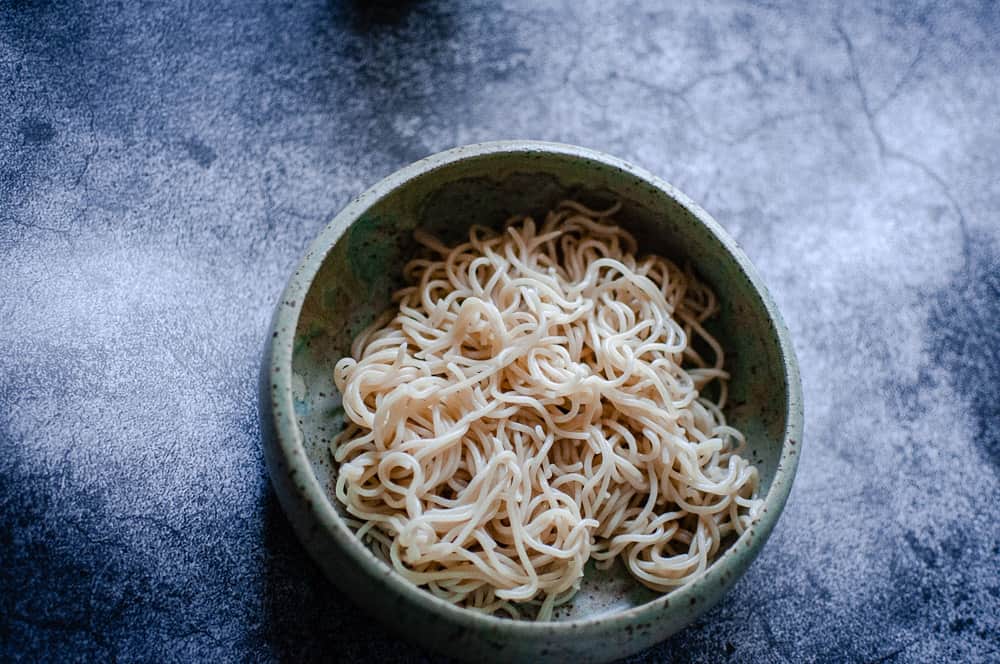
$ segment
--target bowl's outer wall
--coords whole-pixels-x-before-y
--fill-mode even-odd
[[[619,199],[624,207],[615,218],[639,237],[640,251],[665,255],[681,262],[689,261],[718,294],[722,310],[712,329],[727,350],[727,368],[732,374],[727,417],[747,434],[750,455],[761,472],[763,493],[777,477],[783,479],[767,509],[780,512],[794,472],[801,432],[801,401],[794,356],[767,292],[754,285],[746,259],[714,231],[707,215],[665,184],[650,180],[615,160],[573,148],[470,149],[461,154],[433,156],[422,170],[418,164],[372,189],[350,206],[323,232],[292,279],[275,314],[273,333],[261,377],[261,417],[265,432],[265,455],[278,497],[307,548],[335,584],[390,627],[432,648],[463,659],[601,661],[627,655],[666,637],[715,603],[745,570],[768,534],[778,514],[767,515],[698,582],[650,603],[655,596],[620,573],[586,584],[563,623],[528,624],[484,618],[440,604],[422,591],[415,592],[358,543],[336,515],[341,506],[332,497],[333,470],[328,445],[343,421],[332,377],[333,364],[347,353],[355,335],[391,304],[390,293],[401,285],[401,269],[415,248],[412,233],[417,226],[451,242],[461,240],[472,223],[495,226],[514,214],[528,212],[539,217],[567,196],[598,207]],[[613,619],[593,620],[598,615],[645,604]]]

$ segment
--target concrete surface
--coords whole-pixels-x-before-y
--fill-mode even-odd
[[[996,661],[1000,654],[1000,207],[1000,9],[993,3],[796,3],[427,2],[390,7],[370,2],[2,3],[0,16],[0,660],[272,661],[366,658],[389,663],[431,659],[362,616],[324,581],[295,542],[268,486],[258,444],[254,383],[268,315],[291,268],[311,238],[355,193],[415,158],[458,144],[498,138],[537,138],[582,144],[626,158],[665,177],[704,205],[737,237],[765,277],[785,315],[802,363],[808,417],[804,454],[788,507],[764,553],[728,599],[693,627],[632,661]]]

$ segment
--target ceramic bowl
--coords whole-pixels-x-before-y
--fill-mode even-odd
[[[295,270],[276,309],[262,369],[260,403],[266,462],[278,498],[306,549],[340,590],[390,629],[430,649],[466,661],[592,662],[620,658],[654,644],[686,626],[720,599],[748,567],[774,527],[788,495],[797,465],[803,422],[800,378],[787,330],[762,280],[734,240],[703,210],[665,181],[618,159],[579,147],[539,142],[513,141],[464,146],[426,158],[394,173],[352,201],[317,237]],[[332,495],[335,473],[328,445],[343,423],[333,376],[334,363],[347,352],[352,338],[390,304],[390,293],[400,285],[400,269],[414,250],[413,230],[419,226],[449,241],[457,241],[472,223],[496,225],[517,212],[540,215],[566,197],[596,206],[622,201],[617,220],[639,238],[641,250],[691,263],[718,295],[722,312],[710,327],[727,350],[727,367],[732,376],[727,417],[748,436],[750,457],[760,470],[765,507],[758,521],[693,582],[664,596],[636,584],[619,564],[605,573],[588,566],[580,593],[552,621],[513,621],[456,607],[407,582],[373,554],[346,526],[340,504]]]

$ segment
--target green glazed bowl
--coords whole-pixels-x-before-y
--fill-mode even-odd
[[[680,630],[717,602],[745,571],[763,545],[783,509],[796,469],[803,425],[800,378],[788,332],[767,289],[738,245],[707,213],[666,182],[619,159],[575,146],[525,141],[509,141],[465,146],[434,155],[396,172],[353,200],[317,237],[294,272],[277,306],[261,373],[260,408],[266,461],[277,496],[303,544],[335,585],[388,628],[432,650],[466,661],[598,662],[620,658],[647,647]],[[566,197],[598,207],[620,199],[623,208],[616,218],[639,238],[641,250],[691,263],[719,297],[722,312],[710,327],[727,351],[727,368],[732,374],[727,418],[747,435],[750,456],[760,470],[765,506],[759,519],[695,581],[666,595],[655,594],[631,579],[620,564],[604,572],[588,567],[579,594],[549,622],[531,622],[497,618],[456,607],[405,581],[367,549],[346,525],[342,508],[333,496],[334,472],[328,444],[342,426],[343,416],[333,378],[334,363],[348,352],[352,338],[390,304],[390,295],[400,284],[402,267],[414,250],[413,230],[419,226],[452,243],[464,236],[470,223],[496,226],[515,213],[542,214]]]

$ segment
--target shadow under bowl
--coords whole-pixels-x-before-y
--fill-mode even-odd
[[[428,648],[463,660],[603,662],[634,653],[677,632],[717,602],[744,572],[760,550],[783,509],[797,466],[803,423],[801,388],[797,365],[786,328],[775,305],[747,257],[711,217],[672,186],[621,160],[579,147],[528,141],[511,141],[464,146],[423,159],[391,175],[352,201],[317,237],[294,272],[276,309],[261,373],[260,407],[266,461],[277,496],[302,543],[335,585],[386,626]],[[534,622],[503,619],[456,607],[407,582],[373,554],[345,524],[343,507],[333,496],[335,472],[328,445],[344,423],[338,392],[333,383],[333,368],[359,332],[391,304],[391,293],[401,285],[401,269],[416,249],[412,231],[419,227],[450,243],[462,240],[471,224],[497,226],[514,214],[529,213],[538,218],[567,197],[598,208],[619,200],[623,205],[615,220],[638,237],[641,253],[656,253],[692,266],[717,294],[722,311],[709,327],[726,350],[726,367],[731,373],[727,419],[747,436],[749,457],[759,469],[764,507],[759,519],[694,581],[666,595],[654,593],[632,579],[619,563],[606,572],[588,566],[579,594],[550,621]]]

